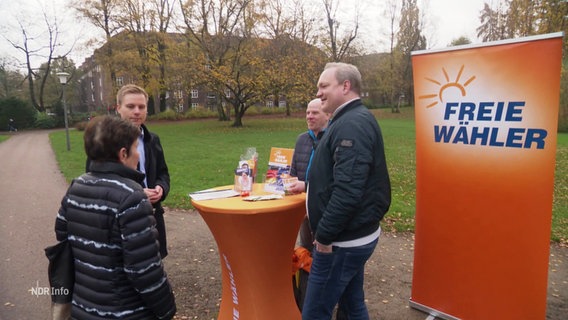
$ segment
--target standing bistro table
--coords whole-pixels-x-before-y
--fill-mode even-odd
[[[192,201],[193,205],[202,216],[216,240],[220,256],[222,272],[222,298],[218,320],[288,320],[301,319],[301,315],[295,302],[292,285],[292,257],[299,227],[306,213],[304,193],[296,195],[287,195],[282,199],[250,202],[238,197],[210,200]],[[254,184],[253,195],[264,194],[262,184]],[[220,187],[229,188],[233,186]]]

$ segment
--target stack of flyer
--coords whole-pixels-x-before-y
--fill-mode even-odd
[[[298,179],[290,177],[290,171],[294,149],[272,147],[271,149],[267,172],[266,172],[264,184],[264,190],[268,192],[279,194],[285,194],[284,184],[292,179]]]

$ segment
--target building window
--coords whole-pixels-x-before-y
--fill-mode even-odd
[[[191,98],[195,99],[198,98],[198,90],[196,89],[192,89],[191,94]]]
[[[198,108],[198,103],[191,103],[191,108],[194,110]]]
[[[116,83],[118,87],[122,87],[124,82],[124,81],[123,77],[117,77],[116,79]]]
[[[280,100],[279,103],[279,107],[286,107],[286,101],[284,100]]]
[[[232,97],[231,96],[231,91],[229,89],[225,89],[225,96],[228,98]]]
[[[272,100],[267,100],[266,103],[266,107],[271,108],[275,105],[274,104]]]
[[[178,107],[178,112],[182,113],[184,110],[183,104],[179,104]]]

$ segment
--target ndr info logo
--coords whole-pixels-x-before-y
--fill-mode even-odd
[[[37,297],[42,296],[52,296],[65,295],[69,295],[69,289],[67,288],[62,287],[58,288],[50,287],[40,287],[39,285],[39,281],[36,281],[36,286],[30,288],[29,292]]]
[[[526,102],[521,100],[505,101],[498,101],[475,99],[482,102],[468,101],[467,92],[467,87],[475,81],[477,76],[463,77],[467,80],[462,82],[462,76],[464,72],[464,65],[461,65],[455,79],[451,79],[446,69],[442,67],[443,80],[437,80],[426,76],[425,81],[435,85],[433,91],[418,96],[418,99],[427,101],[424,108],[441,112],[443,122],[433,126],[435,143],[470,145],[489,147],[516,148],[529,149],[544,149],[548,133],[546,129],[540,128],[527,128],[522,126],[523,118]],[[461,96],[460,101],[444,101],[444,92],[449,89],[457,90]],[[438,104],[442,104],[442,109],[435,108]]]

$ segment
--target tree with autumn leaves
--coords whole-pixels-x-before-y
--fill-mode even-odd
[[[91,0],[74,2],[80,14],[102,30],[106,36],[105,43],[96,53],[97,63],[102,63],[109,71],[109,83],[114,86],[111,95],[117,90],[116,76],[130,70],[131,78],[127,81],[135,81],[145,87],[151,94],[149,105],[150,113],[154,112],[154,93],[159,92],[159,112],[164,110],[164,97],[167,90],[174,92],[198,87],[209,89],[208,95],[215,95],[220,120],[233,120],[233,126],[242,126],[242,119],[248,109],[256,104],[271,101],[277,107],[281,101],[285,101],[288,115],[292,106],[303,106],[314,96],[318,76],[328,58],[324,52],[316,46],[319,30],[313,26],[314,18],[307,13],[302,1],[266,0],[200,0],[192,1],[152,0],[148,1],[132,0]],[[175,15],[176,25],[170,24]]]
[[[315,83],[326,58],[318,49],[302,41],[300,37],[306,35],[293,29],[297,26],[293,22],[298,16],[286,16],[281,9],[282,2],[277,1],[256,3],[251,0],[199,0],[181,3],[187,40],[190,45],[198,48],[205,69],[198,71],[205,80],[203,84],[212,89],[227,103],[231,105],[234,117],[233,126],[242,127],[242,119],[248,109],[257,103],[271,100],[277,107],[281,98],[285,97],[288,115],[293,104],[303,105],[315,95]],[[230,113],[220,104],[218,109],[221,120],[230,120]],[[273,16],[262,9],[275,13],[278,19],[272,21]]]
[[[568,61],[566,55],[568,48],[568,39],[566,35],[568,31],[568,2],[564,0],[508,0],[506,1],[498,1],[495,5],[485,4],[483,9],[480,13],[480,25],[477,29],[478,37],[485,41],[492,41],[557,32],[562,31],[565,35],[563,39],[563,54],[560,95],[559,122],[559,131],[568,131],[568,71],[566,68]]]

